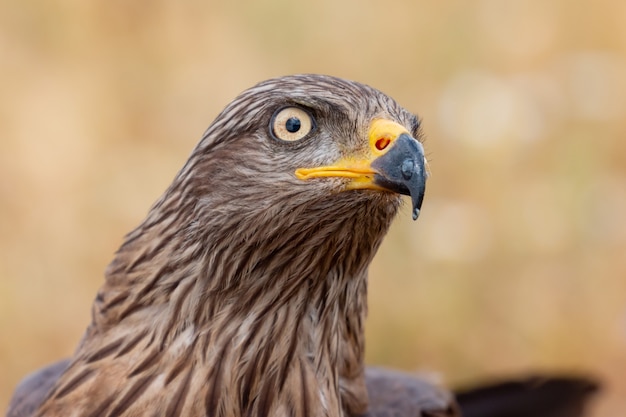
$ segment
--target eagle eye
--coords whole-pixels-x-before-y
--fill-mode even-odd
[[[291,142],[299,140],[307,136],[315,127],[315,122],[311,115],[306,111],[298,107],[287,107],[281,109],[274,114],[271,121],[271,132],[274,137],[281,140]]]

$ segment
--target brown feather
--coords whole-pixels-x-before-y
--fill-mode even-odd
[[[418,138],[418,119],[381,92],[357,83],[324,76],[305,75],[280,78],[263,82],[239,95],[213,122],[181,171],[138,228],[130,233],[107,269],[104,283],[93,305],[93,319],[67,370],[57,380],[50,395],[39,408],[37,416],[96,415],[127,416],[160,414],[193,416],[338,416],[366,411],[367,401],[363,361],[367,282],[367,269],[400,204],[400,196],[384,191],[344,191],[344,180],[300,181],[292,174],[299,167],[329,164],[342,157],[358,155],[368,147],[367,130],[372,118],[385,117],[402,124]],[[268,132],[271,115],[282,107],[296,104],[307,107],[317,120],[316,132],[301,143],[281,143]]]

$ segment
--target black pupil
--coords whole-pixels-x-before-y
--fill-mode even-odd
[[[294,133],[300,130],[301,126],[301,122],[298,118],[294,117],[290,117],[286,122],[285,126],[287,131],[291,133]]]

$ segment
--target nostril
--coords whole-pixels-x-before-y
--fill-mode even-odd
[[[376,148],[380,151],[384,150],[389,144],[391,142],[389,138],[385,137],[378,139],[375,143]]]

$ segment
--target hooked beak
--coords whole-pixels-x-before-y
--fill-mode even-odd
[[[412,214],[415,221],[419,216],[425,191],[425,183],[428,176],[427,165],[422,144],[410,135],[406,128],[395,122],[384,119],[375,119],[372,123],[369,130],[369,155],[361,158],[350,157],[341,159],[332,165],[312,168],[300,168],[295,171],[296,177],[302,180],[314,178],[331,177],[350,178],[346,188],[350,190],[359,189],[370,189],[382,191],[388,191],[410,196],[412,201]]]

